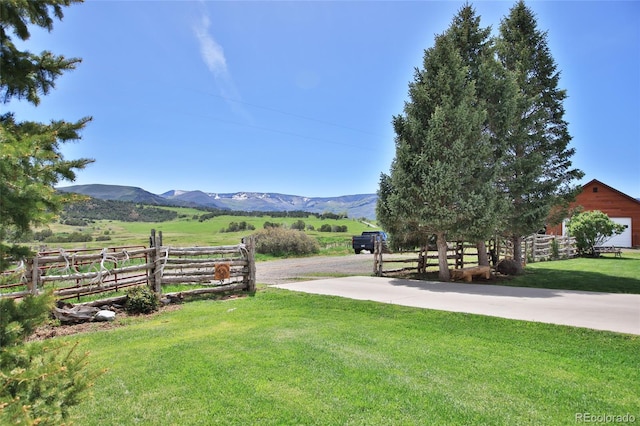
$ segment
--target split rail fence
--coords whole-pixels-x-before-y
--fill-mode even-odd
[[[96,249],[62,250],[42,252],[29,259],[14,270],[5,272],[0,285],[0,297],[19,298],[51,288],[57,300],[78,299],[87,296],[103,293],[116,293],[129,287],[147,285],[157,293],[169,296],[240,291],[255,292],[255,241],[251,236],[238,245],[207,247],[171,247],[162,245],[162,233],[152,230],[148,246],[133,246]],[[165,294],[164,289],[173,284],[183,284],[193,288]],[[106,299],[89,302],[93,304],[105,303]]]
[[[374,252],[373,274],[378,276],[406,272],[425,273],[430,267],[432,271],[439,269],[437,250],[433,247],[424,247],[417,250],[411,250],[389,255],[382,250],[382,242],[377,240]],[[575,238],[549,235],[535,234],[523,239],[521,250],[525,261],[530,263],[556,259],[567,259],[577,256],[577,250],[575,244]],[[460,269],[465,267],[479,265],[477,245],[463,242],[448,242],[447,258],[449,269]],[[489,262],[495,267],[499,260],[513,258],[513,245],[510,241],[497,239],[489,242],[487,246]]]

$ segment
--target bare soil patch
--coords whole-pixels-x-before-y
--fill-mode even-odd
[[[27,341],[34,341],[43,340],[56,337],[73,335],[83,333],[107,330],[113,329],[129,325],[133,321],[137,322],[152,318],[163,313],[175,311],[183,308],[181,303],[161,305],[157,311],[147,314],[130,315],[122,308],[112,306],[108,308],[116,313],[116,317],[114,321],[95,321],[72,324],[59,324],[55,321],[51,320],[37,328]],[[229,294],[215,297],[216,300],[228,300],[242,297],[246,297],[246,294]],[[207,298],[206,296],[199,298]]]
[[[55,337],[73,335],[82,333],[106,330],[122,327],[131,323],[131,319],[144,319],[153,317],[165,312],[169,312],[181,309],[181,305],[176,304],[162,306],[156,311],[150,314],[130,315],[122,309],[114,308],[109,309],[116,312],[116,319],[113,321],[108,321],[100,322],[96,321],[73,324],[58,324],[51,320],[37,328],[33,334],[26,341],[33,341],[42,340]]]

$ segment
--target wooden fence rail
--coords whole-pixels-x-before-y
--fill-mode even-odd
[[[54,296],[60,300],[117,291],[126,287],[146,285],[159,294],[163,294],[163,286],[174,284],[185,284],[194,288],[178,292],[180,296],[184,295],[223,292],[235,290],[255,291],[255,245],[252,236],[235,246],[199,247],[170,247],[162,245],[162,232],[157,234],[152,230],[150,238],[150,247],[137,246],[41,252],[16,269],[5,274],[0,284],[0,297],[20,298],[30,294],[36,294],[46,288],[53,288]]]
[[[426,272],[429,267],[436,271],[438,267],[438,259],[437,250],[424,247],[418,250],[407,251],[391,256],[383,256],[383,251],[378,247],[378,241],[374,250],[373,274],[379,276],[395,273],[414,271],[420,273]],[[522,252],[526,262],[536,262],[557,259],[567,259],[577,256],[575,238],[535,234],[523,239]],[[462,242],[449,242],[448,246],[447,257],[449,268],[456,269],[478,265],[478,254],[476,245]],[[509,241],[497,239],[487,245],[489,261],[495,266],[500,259],[513,258],[513,246]],[[383,268],[388,264],[403,264],[400,268],[391,266],[388,270]]]
[[[532,263],[556,259],[566,259],[575,257],[577,255],[576,242],[575,237],[568,237],[539,234],[533,234],[523,239],[521,248],[525,262]],[[505,258],[513,258],[513,245],[511,241],[503,241],[501,247],[501,255]]]

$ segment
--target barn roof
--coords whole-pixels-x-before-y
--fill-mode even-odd
[[[626,198],[639,205],[640,205],[640,199],[637,199],[630,196],[604,183],[596,179],[594,179],[589,182],[583,185],[583,189],[590,185],[595,184],[605,187],[614,192]]]

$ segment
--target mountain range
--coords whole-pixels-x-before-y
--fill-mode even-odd
[[[234,193],[209,193],[197,190],[191,191],[171,190],[161,194],[154,194],[138,187],[97,184],[77,185],[56,188],[61,191],[77,193],[100,199],[126,201],[155,205],[168,205],[194,207],[207,207],[228,210],[251,211],[305,211],[313,213],[347,213],[349,217],[375,219],[375,209],[378,196],[374,194],[347,195],[335,197],[308,197],[275,193],[240,192]]]

